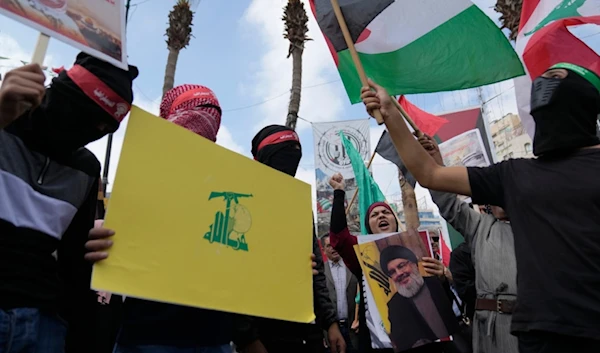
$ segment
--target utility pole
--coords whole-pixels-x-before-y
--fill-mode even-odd
[[[482,138],[487,138],[490,149],[492,161],[489,161],[493,164],[498,162],[498,158],[496,154],[496,150],[491,133],[491,130],[488,117],[486,113],[485,105],[489,102],[484,101],[483,91],[483,87],[478,87],[477,89],[478,93],[478,97],[481,105],[481,113],[484,125],[484,129],[487,136],[482,136]]]
[[[103,185],[103,191],[104,197],[106,197],[108,182],[109,168],[112,148],[113,138],[113,133],[109,133],[107,140],[107,145],[105,155],[104,167],[102,179]],[[125,26],[127,26],[129,10],[130,10],[130,4],[131,0],[126,0],[125,9]]]

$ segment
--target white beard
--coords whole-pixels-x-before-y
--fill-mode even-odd
[[[420,274],[417,266],[414,266],[413,272],[409,275],[411,280],[407,285],[402,285],[395,283],[396,288],[398,293],[402,296],[406,298],[411,298],[415,296],[420,290],[424,284],[424,279]]]

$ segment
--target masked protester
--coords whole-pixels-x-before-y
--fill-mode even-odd
[[[224,353],[233,351],[230,344],[232,337],[232,314],[155,302],[133,298],[125,298],[123,320],[114,353],[183,353],[191,351],[200,351],[208,353]],[[160,116],[169,121],[212,141],[216,140],[221,121],[221,109],[216,95],[205,86],[185,84],[172,89],[165,94],[160,106]],[[99,252],[110,248],[105,239],[97,239],[114,232],[104,228],[97,228],[90,231],[90,240],[86,246],[95,251],[87,257],[92,261],[105,259],[107,254]]]
[[[485,168],[443,167],[435,162],[414,138],[383,88],[371,82],[375,92],[363,87],[362,98],[369,111],[380,109],[399,155],[422,186],[435,190],[471,196],[474,203],[500,206],[510,215],[514,238],[518,277],[517,303],[512,316],[511,333],[518,335],[519,353],[580,352],[595,352],[600,342],[600,276],[600,239],[598,235],[600,227],[600,184],[596,178],[600,173],[600,142],[596,136],[597,117],[600,112],[600,73],[569,63],[560,63],[551,67],[532,83],[531,113],[536,123],[534,149],[537,159],[518,159],[505,161]]]
[[[91,265],[84,261],[86,234],[94,223],[100,171],[99,161],[83,146],[116,130],[129,110],[133,99],[132,82],[138,74],[137,68],[130,66],[127,72],[83,53],[78,55],[74,66],[67,71],[62,71],[46,90],[44,86],[45,77],[38,64],[27,65],[7,73],[0,89],[0,190],[2,200],[0,204],[0,347],[10,347],[10,352],[92,352],[89,346],[94,340],[96,294],[90,290]]]
[[[339,330],[336,317],[336,312],[330,300],[324,276],[322,255],[313,228],[313,252],[316,256],[316,269],[318,273],[313,278],[313,290],[316,324],[301,324],[268,319],[240,317],[236,325],[236,336],[234,342],[241,352],[298,353],[316,353],[324,351],[322,329],[326,330],[332,343],[331,351],[335,353],[345,351],[345,343]],[[252,154],[257,161],[293,177],[295,176],[302,154],[301,146],[297,134],[292,130],[283,126],[272,125],[264,128],[252,139]]]
[[[362,278],[363,273],[354,249],[354,245],[358,244],[357,238],[349,233],[345,211],[345,183],[342,175],[338,173],[332,176],[329,183],[334,190],[334,198],[332,207],[330,229],[330,241],[332,246],[341,256],[349,270],[358,278]],[[368,209],[364,221],[368,234],[381,234],[398,232],[399,228],[398,221],[392,208],[386,202],[374,202]],[[366,309],[364,291],[360,290],[359,317],[359,352],[391,353],[394,349],[373,349],[372,345],[383,347],[383,342],[373,342],[374,337],[370,334],[366,319]],[[441,262],[432,258],[423,258],[424,268],[431,274],[445,279],[444,274],[450,275]],[[451,352],[445,343],[434,343],[411,349],[405,351],[410,353]],[[404,320],[394,320],[398,328],[400,324],[411,321]],[[449,291],[448,282],[444,281],[444,286],[445,292]],[[442,300],[448,299],[452,294],[444,293]],[[448,317],[453,318],[449,304],[448,305]],[[416,325],[411,325],[411,328],[416,328]]]

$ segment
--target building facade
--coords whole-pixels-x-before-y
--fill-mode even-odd
[[[499,160],[505,160],[513,158],[533,158],[532,145],[532,141],[528,134],[525,131],[518,115],[510,113],[503,117],[490,123],[490,130],[495,148],[496,155]]]

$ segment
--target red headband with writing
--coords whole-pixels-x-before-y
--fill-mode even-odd
[[[208,101],[206,105],[211,105],[220,111],[220,107],[218,106],[218,102],[213,93],[209,89],[202,87],[203,88],[198,88],[187,91],[182,94],[175,99],[171,107],[169,114],[171,114],[183,103],[193,99],[205,99]]]
[[[270,135],[262,141],[259,145],[257,149],[257,155],[260,150],[266,146],[271,145],[277,144],[289,141],[295,141],[299,143],[299,136],[293,131],[287,130],[285,131],[281,131],[274,134]]]
[[[130,104],[116,93],[101,80],[81,65],[75,65],[65,73],[69,76],[69,77],[83,92],[99,106],[119,122],[121,122],[129,111],[131,107]]]

